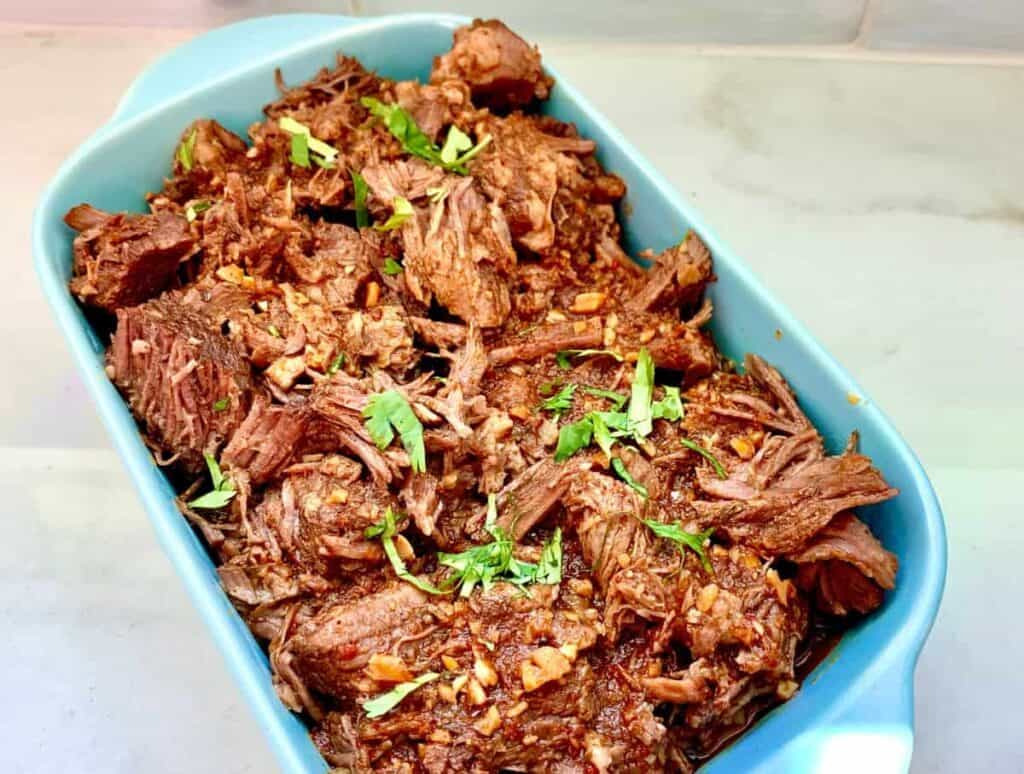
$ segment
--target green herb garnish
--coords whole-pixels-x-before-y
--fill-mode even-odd
[[[385,275],[391,276],[395,276],[403,272],[404,268],[401,263],[392,257],[385,257],[382,270]]]
[[[663,523],[652,519],[642,520],[658,537],[675,542],[679,547],[681,552],[688,548],[695,552],[700,558],[702,565],[708,572],[712,572],[712,567],[706,555],[704,545],[713,533],[714,527],[697,534],[690,533],[684,530],[679,523]]]
[[[189,203],[185,209],[185,217],[188,222],[193,222],[196,218],[198,214],[210,209],[213,205],[213,203],[207,200],[198,200]]]
[[[193,508],[208,509],[219,509],[227,505],[235,497],[236,491],[231,480],[224,476],[216,459],[211,454],[203,454],[209,472],[213,489],[209,492],[189,502],[188,505]]]
[[[367,430],[377,447],[382,450],[388,447],[394,438],[394,431],[398,432],[402,444],[409,455],[412,472],[422,472],[426,471],[425,452],[422,425],[404,396],[395,389],[372,395],[362,414]]]
[[[621,410],[627,401],[629,397],[615,391],[584,385],[581,388],[588,394],[609,400],[613,402],[614,408],[617,411]]]
[[[411,203],[406,199],[402,197],[395,197],[392,203],[393,213],[384,224],[376,224],[373,228],[378,231],[389,231],[394,230],[402,226],[408,219],[414,215],[414,209]]]
[[[226,397],[220,399],[213,403],[212,408],[214,412],[221,412],[225,410],[229,407],[230,403],[230,399]]]
[[[461,174],[467,174],[466,164],[491,142],[491,138],[488,134],[474,147],[466,134],[453,125],[450,129],[443,148],[438,148],[418,126],[412,116],[397,104],[387,104],[371,97],[364,97],[359,101],[374,116],[381,120],[389,131],[400,143],[405,151],[444,169]]]
[[[728,476],[727,472],[717,458],[708,450],[689,439],[685,438],[681,438],[680,443],[687,448],[699,454],[709,461],[720,479],[726,479]]]
[[[344,365],[346,358],[345,352],[340,352],[332,361],[329,365],[326,374],[332,375],[338,372]]]
[[[176,152],[176,157],[186,172],[190,172],[194,166],[194,149],[197,137],[197,129],[194,128],[188,136],[180,143]]]
[[[292,161],[300,166],[309,167],[309,155],[314,154],[313,159],[319,166],[329,169],[333,168],[338,151],[330,145],[312,136],[310,129],[306,126],[288,116],[278,119],[278,125],[281,130],[292,136]],[[305,155],[296,156],[296,136],[305,138],[299,141],[299,147],[304,150]],[[304,151],[300,150],[300,154]]]
[[[636,491],[645,499],[649,499],[649,494],[647,488],[642,484],[634,479],[620,458],[616,457],[611,459],[611,466],[614,471],[628,486]]]
[[[399,555],[394,542],[394,536],[398,534],[396,514],[389,506],[386,510],[382,521],[369,527],[364,530],[364,536],[368,539],[380,538],[384,552],[398,577],[419,589],[427,593],[438,595],[447,593],[426,581],[409,572],[404,562]]]
[[[433,672],[427,672],[410,681],[399,684],[392,689],[371,699],[367,700],[363,703],[363,708],[367,718],[372,719],[379,717],[387,713],[396,706],[411,693],[420,687],[439,678],[441,674]]]
[[[630,432],[634,433],[637,438],[645,437],[650,434],[653,428],[651,403],[652,403],[654,379],[654,364],[649,352],[646,348],[642,348],[638,355],[627,413]]]
[[[367,228],[370,224],[370,218],[367,206],[368,186],[361,174],[354,170],[350,170],[350,174],[353,187],[353,204],[355,209],[356,223],[358,229]]]
[[[559,367],[564,370],[568,370],[572,367],[571,358],[578,358],[596,356],[608,356],[613,358],[619,362],[623,362],[623,357],[619,354],[611,350],[603,349],[571,349],[560,351],[556,353],[556,362]]]
[[[564,461],[575,454],[581,449],[589,445],[593,437],[594,428],[592,418],[589,414],[576,422],[564,425],[560,429],[554,458],[556,462]]]
[[[661,400],[653,402],[652,407],[652,417],[656,419],[660,418],[672,421],[678,421],[683,418],[684,412],[679,387],[663,386],[665,397]]]
[[[311,167],[310,157],[308,145],[309,135],[301,133],[291,134],[290,141],[290,159],[294,164],[307,169]]]
[[[277,338],[282,338],[282,334],[276,325],[271,324],[267,326],[267,332],[271,335]]]
[[[456,554],[441,552],[437,553],[438,563],[455,570],[448,580],[460,588],[460,595],[467,598],[478,584],[486,591],[499,579],[521,586],[533,583],[558,583],[561,579],[562,553],[561,530],[557,529],[543,547],[540,562],[536,564],[520,561],[513,556],[513,542],[509,534],[495,523],[497,513],[496,498],[493,494],[488,497],[487,517],[485,523],[485,529],[493,538],[492,542],[471,548]]]
[[[557,415],[572,408],[573,396],[577,389],[577,384],[566,384],[559,392],[552,396],[541,402],[539,409],[555,412]]]

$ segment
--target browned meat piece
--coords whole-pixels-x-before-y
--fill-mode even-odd
[[[70,288],[81,302],[112,312],[122,307],[137,305],[159,294],[173,283],[179,264],[194,251],[195,241],[184,218],[168,212],[161,212],[155,215],[113,214],[82,204],[71,209],[63,220],[79,233],[73,244],[74,258]]]
[[[681,372],[688,384],[711,373],[717,365],[717,353],[709,336],[689,324],[680,321],[670,314],[641,312],[620,315],[615,330],[615,348],[623,352],[635,352],[644,347],[648,349],[657,368]]]
[[[414,81],[403,81],[394,84],[395,101],[412,116],[417,125],[432,141],[441,142],[441,132],[444,127],[454,124],[460,125],[463,129],[467,128],[462,114],[472,110],[469,86],[462,80],[444,80],[432,85],[420,84]]]
[[[386,305],[353,312],[348,317],[344,328],[343,345],[346,355],[351,358],[360,358],[368,368],[390,368],[400,372],[406,371],[419,361],[419,352],[413,348],[413,332],[404,308],[398,305]]]
[[[689,231],[682,242],[660,254],[648,272],[644,286],[624,303],[626,310],[631,312],[654,311],[659,309],[676,310],[695,305],[702,296],[706,285],[712,275],[711,256],[709,250],[694,232]]]
[[[840,513],[823,529],[811,538],[801,550],[787,557],[801,565],[797,577],[797,584],[806,591],[814,592],[817,605],[822,609],[835,615],[845,615],[852,611],[864,614],[878,607],[883,599],[883,590],[894,589],[898,561],[895,555],[885,549],[865,524],[849,513]]]
[[[181,157],[176,154],[174,161],[173,170],[176,175],[187,175],[191,172],[208,180],[218,177],[222,184],[227,172],[245,163],[246,142],[213,119],[200,119],[191,124],[182,134],[180,142],[187,145],[186,157],[190,162],[187,168]]]
[[[394,200],[399,197],[412,201],[427,196],[429,190],[439,188],[446,180],[446,173],[439,167],[431,165],[417,158],[409,158],[372,164],[365,166],[361,173],[367,184],[371,197],[371,202],[385,218],[391,210]]]
[[[296,285],[313,303],[336,313],[356,307],[364,297],[366,283],[373,278],[378,254],[376,247],[369,239],[353,229],[340,224],[317,222],[312,229],[313,242],[311,251],[308,255],[298,250],[290,250],[285,253],[285,259],[300,282]]]
[[[471,177],[452,182],[450,193],[427,210],[422,209],[402,227],[402,234],[406,255],[404,276],[409,289],[418,300],[426,303],[432,295],[454,315],[483,328],[500,326],[509,314],[510,302],[506,278],[516,261],[505,219],[497,205],[487,203],[476,187]]]
[[[505,343],[489,351],[490,364],[496,366],[515,361],[534,361],[546,355],[569,349],[588,349],[601,347],[603,332],[600,318],[592,318],[586,320],[545,324],[533,329],[527,329],[505,339]]]
[[[387,689],[389,684],[372,678],[365,670],[374,654],[408,655],[421,651],[423,637],[428,636],[444,618],[439,608],[431,604],[426,595],[408,583],[399,583],[359,600],[330,607],[302,626],[289,641],[287,649],[294,659],[294,668],[304,682],[317,691],[339,697],[373,694]],[[413,673],[425,671],[422,664],[409,660],[406,667]],[[410,643],[411,647],[401,650],[403,640]]]
[[[331,456],[318,463],[291,466],[279,490],[270,490],[256,510],[256,518],[265,522],[276,550],[312,574],[334,578],[345,572],[383,562],[384,556],[380,542],[367,540],[362,532],[380,521],[387,506],[397,510],[397,501],[386,490],[359,479],[362,469],[359,464],[342,457]]]
[[[564,504],[576,523],[576,529],[583,551],[583,556],[600,586],[606,589],[612,577],[625,563],[620,557],[632,559],[644,554],[648,547],[647,530],[640,522],[642,503],[640,496],[625,484],[601,473],[591,471],[575,476],[568,488]]]
[[[499,511],[498,525],[512,533],[514,539],[519,540],[535,525],[548,514],[567,492],[572,481],[591,466],[587,460],[573,459],[560,464],[547,458],[531,466],[502,490],[498,497]]]
[[[261,483],[279,475],[301,448],[310,420],[309,413],[303,405],[271,405],[267,398],[257,397],[245,418],[231,438],[223,453],[222,462],[234,469],[245,470],[253,483]]]
[[[732,539],[773,555],[797,551],[840,512],[854,507],[882,502],[895,496],[899,491],[890,487],[868,458],[856,453],[845,453],[839,456],[813,460],[795,467],[765,489],[741,488],[730,479],[724,482],[706,476],[699,478],[701,487],[707,493],[729,499],[693,501],[702,525],[719,528]]]
[[[449,348],[463,345],[466,340],[468,326],[432,320],[421,317],[410,317],[410,323],[416,335],[429,345],[436,347]]]
[[[140,306],[117,309],[117,326],[107,361],[112,380],[125,395],[135,415],[162,452],[193,471],[202,468],[202,453],[215,453],[241,423],[250,405],[251,371],[241,349],[217,330],[201,308],[183,303],[181,294],[170,293]]]
[[[537,99],[546,99],[554,82],[542,72],[540,54],[498,20],[483,20],[477,19],[470,26],[458,28],[454,34],[454,43],[450,52],[435,58],[431,78],[432,83],[439,84],[451,79],[462,80],[469,85],[475,103],[496,109],[525,106]]]
[[[558,185],[560,164],[574,164],[572,160],[559,151],[560,139],[544,134],[535,123],[517,112],[507,118],[491,117],[481,123],[478,133],[489,134],[494,141],[473,165],[473,172],[481,181],[488,196],[503,208],[512,235],[517,243],[535,252],[551,248],[555,238],[555,228],[552,216],[552,206]],[[577,152],[593,153],[594,143],[582,142]]]

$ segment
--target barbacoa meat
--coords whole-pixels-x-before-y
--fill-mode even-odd
[[[838,629],[880,607],[897,581],[898,559],[883,546],[856,510],[897,495],[852,439],[846,450],[829,450],[779,370],[753,354],[739,368],[720,354],[711,335],[713,255],[696,232],[630,259],[616,211],[627,184],[599,163],[595,142],[539,109],[552,88],[537,51],[497,21],[478,21],[455,32],[452,50],[436,59],[429,84],[389,80],[342,54],[307,83],[286,87],[243,138],[206,116],[184,127],[162,190],[148,196],[150,214],[109,213],[80,204],[65,219],[76,232],[71,292],[111,324],[106,366],[157,459],[179,488],[182,513],[208,544],[226,594],[267,651],[275,689],[285,706],[302,715],[329,765],[351,772],[689,772],[769,709],[797,693],[817,631]]]

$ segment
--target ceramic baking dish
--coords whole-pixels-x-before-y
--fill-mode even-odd
[[[839,645],[810,675],[799,692],[703,768],[709,774],[731,771],[820,772],[855,769],[877,773],[907,771],[913,744],[913,671],[940,602],[946,567],[946,542],[940,506],[919,462],[877,406],[789,312],[774,300],[726,245],[603,116],[549,66],[557,84],[545,109],[597,141],[601,163],[626,181],[629,190],[622,217],[629,252],[666,248],[692,227],[712,249],[718,281],[709,289],[717,310],[711,329],[723,352],[736,359],[753,350],[778,366],[794,387],[805,409],[835,451],[854,428],[860,431],[862,448],[901,492],[893,501],[861,510],[861,514],[901,562],[897,587],[879,611],[846,633]],[[449,49],[452,29],[468,20],[446,15],[420,14],[358,20],[339,16],[291,15],[255,19],[206,33],[165,56],[138,77],[109,121],[65,162],[40,198],[33,227],[34,261],[46,294],[83,377],[139,491],[162,546],[177,569],[283,767],[293,772],[321,772],[328,768],[310,740],[303,722],[280,705],[272,688],[266,656],[222,592],[210,556],[174,505],[174,492],[142,442],[127,407],[104,373],[101,342],[68,292],[72,233],[60,219],[70,207],[84,200],[107,210],[144,210],[143,193],[160,188],[181,130],[196,117],[213,117],[241,136],[276,94],[273,72],[279,66],[289,84],[308,79],[341,50],[393,79],[426,78],[434,55]],[[847,399],[850,393],[863,397],[855,406]]]

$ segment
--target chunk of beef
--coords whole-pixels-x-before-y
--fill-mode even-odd
[[[834,615],[844,615],[854,611],[864,614],[878,607],[883,600],[883,590],[894,589],[898,561],[894,554],[886,550],[866,525],[850,513],[840,513],[825,527],[811,538],[801,550],[786,557],[801,565],[798,570],[797,583],[804,590],[813,593],[818,607]]]
[[[392,740],[405,739],[419,751],[419,761],[426,771],[450,771],[454,765],[469,770],[574,771],[592,765],[601,768],[613,760],[629,768],[660,759],[665,728],[653,717],[652,706],[625,673],[597,671],[592,649],[597,638],[595,628],[583,622],[593,618],[593,611],[579,597],[570,602],[559,598],[552,587],[536,586],[527,597],[508,584],[500,584],[455,603],[449,640],[435,655],[434,671],[441,672],[442,658],[452,675],[424,685],[385,716],[373,720],[335,717],[325,724],[336,746],[348,751],[348,761],[366,770],[390,770],[406,759],[403,747]]]
[[[311,415],[304,404],[284,405],[272,405],[267,397],[259,396],[253,401],[251,408],[225,448],[220,461],[234,469],[245,470],[253,483],[262,483],[278,476],[299,452],[309,427]]]
[[[82,303],[113,312],[122,307],[140,304],[162,292],[173,283],[179,264],[193,252],[196,243],[184,218],[169,212],[147,215],[125,213],[111,214],[82,203],[68,211],[64,219],[69,226],[79,232],[73,243],[73,262],[70,289]]]
[[[429,190],[439,189],[446,180],[446,174],[443,169],[415,157],[411,158],[381,162],[365,166],[361,173],[367,184],[371,197],[370,201],[381,214],[391,211],[395,199],[399,197],[412,201],[426,197]]]
[[[397,500],[384,489],[360,479],[362,465],[346,458],[332,455],[318,462],[294,465],[289,468],[279,489],[270,489],[257,507],[255,517],[266,525],[275,550],[310,573],[325,577],[340,577],[343,573],[383,562],[384,556],[380,542],[366,539],[363,530],[381,521],[385,508],[397,509]]]
[[[549,323],[508,336],[489,352],[489,359],[493,367],[516,361],[534,361],[546,355],[569,349],[589,349],[598,347],[602,344],[603,330],[600,318],[592,318],[585,320]]]
[[[351,313],[347,318],[344,330],[344,351],[348,357],[361,359],[368,368],[379,368],[392,369],[400,373],[408,370],[419,361],[419,353],[413,346],[413,332],[408,318],[403,307],[399,305],[382,305]]]
[[[427,595],[408,583],[398,583],[369,596],[329,607],[299,628],[287,645],[296,672],[309,687],[326,694],[339,697],[366,696],[389,689],[387,682],[375,679],[366,669],[374,655],[411,656],[407,667],[414,672],[426,671],[415,660],[423,648],[422,638],[430,636],[443,618],[443,612],[429,602]],[[403,649],[403,642],[410,644]]]
[[[312,251],[307,254],[300,250],[290,250],[285,253],[285,259],[299,281],[296,285],[313,303],[334,312],[346,311],[358,306],[363,288],[374,276],[375,264],[379,257],[377,249],[368,237],[349,227],[343,225],[318,221],[312,228]]]
[[[854,507],[882,502],[895,496],[899,491],[890,487],[868,457],[855,453],[845,453],[839,456],[814,460],[799,466],[763,490],[724,489],[708,477],[700,478],[701,489],[710,494],[723,495],[729,499],[693,501],[702,525],[720,529],[732,539],[756,549],[775,554],[797,551],[840,512]]]
[[[107,359],[110,377],[126,397],[135,415],[145,428],[148,436],[167,455],[176,458],[188,469],[201,469],[204,453],[215,453],[243,421],[250,404],[251,370],[239,346],[221,334],[201,308],[184,302],[181,293],[169,293],[141,306],[117,309],[117,327]]]
[[[540,53],[498,20],[476,20],[471,25],[455,30],[452,51],[435,58],[430,83],[439,84],[452,79],[465,81],[469,86],[475,103],[499,110],[527,105],[537,99],[546,99],[554,82],[542,72]]]
[[[636,352],[646,346],[657,368],[677,371],[683,374],[684,382],[690,383],[711,373],[717,365],[717,353],[709,336],[692,326],[677,319],[672,314],[641,312],[619,315],[615,329],[614,348],[623,352]]]
[[[499,512],[498,524],[513,535],[514,539],[519,540],[560,502],[575,478],[590,467],[589,461],[575,458],[561,464],[551,459],[545,459],[533,464],[507,485],[498,495]]]
[[[509,224],[510,231],[517,244],[536,252],[552,247],[555,237],[555,228],[551,210],[558,184],[559,163],[574,163],[552,146],[558,140],[542,133],[536,124],[521,114],[517,113],[506,118],[492,117],[482,122],[478,132],[492,136],[492,144],[474,163],[473,172],[481,181],[487,195],[501,207]],[[592,153],[593,144],[589,143],[581,150]]]
[[[647,275],[645,284],[638,292],[627,299],[624,305],[626,310],[632,312],[655,311],[661,309],[673,311],[694,306],[702,296],[705,288],[712,275],[711,253],[694,231],[688,231],[682,242],[657,256]]]
[[[210,182],[203,192],[215,191],[217,179],[223,185],[227,172],[245,164],[245,155],[248,149],[245,141],[213,119],[199,119],[186,128],[179,141],[187,146],[184,152],[175,155],[173,170],[176,175],[182,176],[191,174]],[[188,163],[183,162],[182,155]]]
[[[404,273],[407,285],[416,298],[427,304],[431,294],[454,315],[483,328],[500,326],[509,314],[510,302],[506,279],[516,259],[504,217],[496,205],[487,202],[477,189],[471,177],[452,182],[450,193],[427,210],[421,210],[402,227],[402,234],[406,256]]]
[[[412,116],[418,127],[434,142],[439,142],[443,127],[457,124],[465,128],[464,114],[469,113],[474,109],[471,102],[469,86],[462,80],[449,79],[440,81],[435,84],[420,84],[415,81],[403,81],[394,84],[395,101]]]

